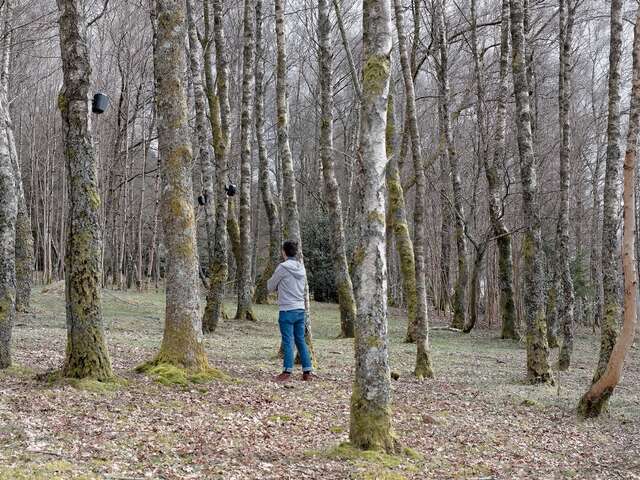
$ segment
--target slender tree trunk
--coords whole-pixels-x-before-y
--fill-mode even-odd
[[[217,180],[215,191],[216,211],[215,228],[215,243],[209,267],[209,287],[203,319],[203,329],[206,333],[215,331],[220,320],[224,317],[223,304],[225,285],[228,273],[227,252],[227,223],[229,207],[229,202],[224,186],[224,180],[228,173],[228,161],[227,154],[229,143],[229,124],[230,108],[228,94],[228,66],[226,54],[226,46],[223,23],[222,0],[213,0],[214,36],[215,42],[217,82],[215,87],[210,61],[209,42],[205,51],[205,75],[209,109],[209,117],[213,134],[213,140],[216,165],[215,176]],[[210,27],[209,0],[204,0],[205,37],[210,39]]]
[[[15,141],[8,101],[2,103],[3,110],[4,126],[5,134],[15,178],[18,207],[16,222],[15,247],[15,262],[16,288],[15,309],[19,312],[25,312],[29,311],[32,285],[34,254],[34,246],[30,215],[27,208],[18,154]],[[5,4],[5,29],[3,49],[2,76],[2,85],[6,99],[8,99],[8,83],[12,33],[11,27],[13,10],[11,1],[7,0]]]
[[[598,146],[596,160],[592,174],[591,185],[592,202],[591,225],[590,254],[590,282],[593,293],[593,299],[590,303],[590,323],[595,333],[595,327],[601,325],[602,315],[602,276],[601,267],[602,263],[601,254],[601,250],[598,243],[598,237],[600,221],[600,198],[599,183],[601,168],[600,148]]]
[[[540,214],[537,198],[537,176],[532,137],[530,100],[528,91],[526,55],[523,18],[524,14],[522,0],[510,0],[510,11],[512,46],[512,64],[514,91],[516,100],[516,115],[517,137],[520,156],[520,166],[522,186],[522,213],[527,222],[523,238],[523,254],[525,285],[525,312],[527,327],[527,376],[529,381],[533,383],[553,382],[553,376],[548,362],[549,350],[547,339],[547,328],[545,318],[543,257]]]
[[[505,151],[506,117],[507,85],[509,46],[509,0],[502,0],[501,21],[501,36],[499,78],[494,138],[495,146],[492,163],[487,155],[483,156],[485,174],[487,181],[489,214],[498,249],[498,279],[500,295],[501,339],[518,339],[513,279],[512,241],[503,217],[503,206],[498,167],[504,157]]]
[[[405,340],[408,344],[415,341],[416,314],[418,307],[418,301],[416,287],[416,275],[414,251],[408,223],[405,200],[397,158],[395,134],[395,111],[391,94],[389,94],[387,113],[387,126],[386,135],[388,164],[386,170],[386,182],[388,194],[388,213],[387,218],[389,223],[388,227],[393,231],[399,256],[404,300],[407,307],[407,332]]]
[[[263,0],[256,0],[256,68],[255,72],[256,82],[255,100],[256,133],[259,162],[259,179],[260,189],[269,227],[269,247],[267,260],[264,268],[256,283],[254,302],[258,304],[268,303],[267,281],[272,275],[280,259],[281,243],[281,228],[278,207],[271,188],[272,183],[270,177],[271,164],[269,160],[264,135],[265,122],[264,117],[264,80],[265,54],[264,50],[262,13]]]
[[[562,321],[563,340],[559,356],[559,370],[565,370],[569,369],[573,347],[574,316],[575,298],[570,266],[569,231],[569,199],[570,175],[571,135],[571,125],[569,117],[571,90],[570,78],[572,65],[571,57],[573,21],[573,10],[570,0],[560,0],[559,19],[560,43],[559,74],[559,125],[561,137],[560,154],[560,207],[558,229],[560,243],[558,251],[561,268],[562,299],[559,310],[559,316]]]
[[[547,326],[547,340],[550,348],[559,348],[557,333],[558,303],[558,296],[562,286],[560,272],[559,258],[558,253],[560,249],[559,219],[556,226],[556,237],[553,251],[548,257],[549,269],[551,272],[551,280],[550,285],[547,291],[547,300],[545,313]]]
[[[391,390],[388,354],[387,317],[387,293],[385,247],[385,197],[383,176],[387,160],[385,153],[385,140],[387,97],[390,73],[391,33],[391,6],[389,0],[364,0],[363,5],[363,92],[361,136],[362,189],[358,191],[364,213],[359,219],[360,225],[359,243],[356,252],[356,274],[360,278],[356,292],[357,307],[355,345],[355,377],[351,399],[350,441],[357,448],[394,452],[397,448],[391,425]]]
[[[396,25],[401,63],[404,81],[407,112],[407,116],[410,132],[415,181],[414,220],[414,241],[416,292],[416,305],[415,336],[417,347],[416,365],[414,372],[417,378],[433,377],[428,341],[428,319],[426,294],[425,247],[425,217],[426,181],[424,163],[422,156],[421,141],[418,125],[415,100],[415,93],[411,68],[409,59],[402,7],[400,0],[394,0]]]
[[[438,78],[440,90],[439,94],[443,132],[449,163],[453,197],[453,214],[455,229],[455,236],[458,255],[458,271],[454,291],[452,328],[464,329],[466,304],[465,295],[468,279],[466,259],[467,255],[464,210],[462,200],[462,185],[459,170],[458,159],[451,132],[451,122],[449,106],[450,96],[448,74],[448,50],[446,26],[444,15],[445,1],[440,0],[437,7],[436,22],[438,34],[439,52]],[[446,208],[451,208],[448,204]]]
[[[203,345],[202,325],[199,310],[199,286],[195,219],[192,195],[192,152],[189,140],[186,89],[184,74],[186,65],[183,43],[186,33],[186,6],[183,0],[156,0],[157,38],[154,47],[154,71],[156,83],[155,101],[158,120],[159,153],[161,164],[162,188],[161,212],[167,256],[166,261],[166,302],[164,334],[160,350],[152,363],[169,363],[182,368],[201,371],[208,368],[208,361]]]
[[[480,283],[480,276],[487,245],[485,243],[480,245],[476,246],[476,252],[470,282],[469,316],[469,320],[462,331],[465,333],[470,333],[477,323],[478,317],[478,310]]]
[[[16,172],[12,164],[9,146],[6,135],[0,135],[0,369],[10,367],[12,362],[11,349],[12,330],[15,318],[16,296],[16,220],[18,213],[18,201],[16,183]],[[4,88],[0,93],[0,106],[3,116],[8,110],[6,92]]]
[[[332,254],[335,273],[335,281],[340,309],[341,331],[341,338],[352,338],[354,334],[354,321],[356,314],[356,307],[353,289],[346,256],[346,245],[339,188],[335,172],[333,142],[333,81],[329,0],[318,0],[319,79],[320,85],[320,106],[321,110],[320,129],[320,152],[328,212],[331,218],[331,241],[333,248]]]
[[[604,371],[580,400],[577,413],[582,417],[597,417],[608,407],[608,401],[620,379],[625,358],[633,342],[637,320],[637,299],[638,281],[636,268],[635,250],[636,232],[635,191],[636,157],[638,135],[640,131],[640,8],[637,14],[634,33],[633,54],[633,74],[629,121],[623,174],[623,199],[624,211],[622,255],[624,284],[624,305],[622,330],[610,354]],[[612,4],[612,20],[616,17]]]
[[[276,42],[277,46],[276,65],[277,126],[278,145],[279,157],[282,165],[283,185],[282,189],[283,195],[283,238],[298,242],[299,248],[298,258],[302,263],[304,259],[300,228],[300,220],[297,201],[295,176],[292,157],[289,142],[289,119],[286,76],[286,58],[284,0],[274,0],[275,6]],[[315,356],[312,342],[309,292],[307,283],[305,287],[305,307],[307,314],[307,320],[305,324],[305,339],[315,363]]]
[[[112,377],[112,370],[104,333],[100,291],[102,242],[99,219],[100,197],[98,193],[96,159],[93,147],[89,119],[89,91],[91,70],[83,5],[82,0],[58,0],[60,31],[60,44],[62,57],[64,83],[58,98],[58,105],[62,117],[69,189],[68,237],[66,251],[65,278],[67,328],[67,348],[62,373],[65,377],[80,378],[90,377],[103,381]]]
[[[447,161],[447,154],[444,152],[439,155],[440,159],[440,191],[439,191],[441,215],[440,236],[440,285],[439,304],[438,308],[445,316],[449,313],[451,304],[450,291],[451,235],[451,228],[452,218],[448,201],[449,172],[450,168]],[[442,109],[440,105],[438,109],[440,143],[445,145],[442,115]]]
[[[350,74],[352,79],[352,84],[358,100],[361,100],[362,96],[362,89],[351,50],[348,40],[344,24],[340,6],[340,0],[333,0],[333,4],[344,50],[346,56]]]
[[[201,60],[203,56],[202,46],[199,39],[193,11],[193,0],[187,0],[189,51],[189,63],[193,85],[195,112],[195,123],[198,151],[198,161],[202,174],[202,183],[204,202],[205,221],[207,236],[207,248],[209,261],[213,254],[213,250],[215,227],[214,166],[210,146],[207,122],[207,114],[206,97],[202,79],[202,69]],[[207,37],[206,42],[211,41]]]
[[[252,176],[251,153],[251,137],[253,116],[255,55],[255,6],[253,0],[244,0],[244,11],[243,70],[241,112],[241,124],[240,143],[241,147],[240,204],[240,262],[237,266],[237,282],[238,300],[235,318],[256,321],[252,308],[253,289],[251,279],[251,260],[252,256],[251,227],[251,194]]]
[[[601,324],[601,338],[599,360],[593,379],[594,384],[600,379],[606,368],[617,337],[620,308],[618,225],[618,214],[619,202],[618,185],[620,170],[620,66],[622,50],[622,0],[611,0],[611,25],[609,58],[607,140],[605,179],[603,197],[602,263],[603,289],[603,316]]]

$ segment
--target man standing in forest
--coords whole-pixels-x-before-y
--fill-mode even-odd
[[[279,264],[273,275],[268,281],[267,285],[269,292],[278,291],[279,323],[282,340],[282,347],[284,355],[284,363],[283,372],[273,379],[278,382],[285,382],[290,380],[293,371],[294,357],[293,343],[295,343],[301,362],[303,370],[302,380],[309,381],[314,379],[312,372],[312,362],[304,339],[306,313],[305,308],[305,295],[306,273],[304,266],[297,258],[298,250],[298,243],[287,239],[282,246],[283,262]]]

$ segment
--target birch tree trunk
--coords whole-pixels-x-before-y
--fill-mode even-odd
[[[395,127],[396,119],[392,96],[390,93],[388,98],[386,135],[388,164],[386,170],[386,182],[389,202],[387,220],[391,224],[387,227],[393,231],[400,260],[400,266],[405,303],[407,307],[407,331],[405,342],[410,343],[414,342],[416,337],[415,331],[417,306],[416,275],[414,250],[408,224],[405,199],[397,158],[397,152],[395,136]]]
[[[560,207],[558,227],[560,242],[558,251],[562,289],[562,301],[559,306],[559,317],[562,322],[563,340],[559,355],[559,370],[565,370],[569,369],[573,347],[574,316],[575,298],[570,266],[569,229],[569,191],[570,185],[571,125],[569,117],[571,90],[570,78],[572,65],[572,37],[574,8],[572,8],[570,0],[560,0],[559,17],[559,43],[560,47],[559,58],[559,125],[561,138],[560,151]]]
[[[320,110],[320,153],[328,212],[331,217],[331,240],[333,248],[332,254],[335,273],[335,281],[340,309],[341,333],[341,338],[354,338],[354,321],[356,313],[356,307],[353,289],[346,254],[346,244],[342,211],[342,205],[334,166],[333,133],[333,81],[331,41],[330,36],[331,32],[329,0],[318,0],[318,32],[319,54]]]
[[[447,154],[449,162],[453,196],[453,215],[455,227],[455,236],[458,255],[458,271],[454,291],[452,328],[463,329],[465,325],[465,315],[466,305],[465,294],[468,281],[467,264],[466,260],[467,254],[464,218],[464,210],[462,200],[462,187],[457,156],[451,132],[451,122],[449,106],[450,98],[450,93],[448,75],[448,50],[446,26],[444,14],[445,5],[444,0],[440,0],[437,5],[436,22],[440,55],[438,68],[439,94],[442,116],[442,125]]]
[[[499,78],[499,83],[497,89],[497,100],[494,139],[494,152],[492,162],[488,154],[483,156],[485,175],[487,182],[489,216],[498,247],[498,279],[500,294],[501,339],[518,339],[518,334],[516,330],[516,315],[513,282],[512,240],[503,218],[502,211],[501,191],[498,166],[502,160],[505,152],[506,116],[508,62],[509,52],[509,0],[502,0],[501,19],[501,32]],[[477,82],[482,81],[478,74]]]
[[[166,264],[166,301],[164,334],[160,350],[152,363],[169,363],[185,369],[200,371],[208,369],[208,360],[203,347],[202,325],[199,310],[199,283],[196,240],[196,228],[193,204],[192,177],[192,154],[188,130],[188,115],[185,80],[186,62],[183,44],[186,32],[186,5],[184,0],[156,0],[157,38],[154,47],[154,70],[156,85],[155,100],[156,104],[162,183],[161,214],[167,253]]]
[[[537,176],[532,137],[530,100],[528,91],[526,55],[523,18],[524,14],[522,0],[510,0],[510,12],[512,47],[512,64],[514,91],[516,100],[516,115],[517,137],[520,159],[520,167],[522,186],[522,213],[527,222],[523,238],[523,254],[525,289],[524,301],[527,330],[527,378],[532,383],[553,383],[553,376],[549,366],[549,349],[547,341],[547,327],[545,319],[543,256],[539,206],[537,199]]]
[[[289,143],[289,119],[286,76],[286,57],[284,0],[274,0],[275,10],[276,42],[277,46],[276,63],[277,127],[279,158],[282,166],[283,218],[283,238],[297,242],[299,247],[298,256],[300,261],[304,263],[303,248],[301,237],[299,214],[296,193],[296,186],[292,155]],[[315,363],[315,358],[310,327],[310,306],[308,282],[305,286],[305,307],[307,318],[305,324],[305,339]]]
[[[217,179],[215,191],[216,210],[215,229],[215,240],[213,253],[209,266],[210,273],[209,280],[209,287],[203,319],[203,331],[212,333],[217,327],[220,320],[224,317],[223,302],[226,281],[228,273],[227,252],[228,241],[227,234],[227,221],[229,206],[228,198],[223,184],[228,172],[228,161],[227,154],[229,142],[229,124],[230,108],[228,94],[228,64],[226,54],[226,43],[223,25],[222,0],[213,0],[212,6],[214,23],[213,36],[215,41],[217,82],[215,88],[213,74],[210,63],[209,43],[205,53],[205,72],[206,86],[209,108],[209,118],[213,135],[213,142],[215,158],[215,175]],[[205,37],[210,39],[210,25],[209,0],[204,0]]]
[[[622,50],[622,0],[611,0],[610,48],[609,53],[607,143],[603,205],[602,255],[603,313],[601,325],[601,338],[599,359],[593,381],[597,382],[606,368],[617,337],[620,312],[620,291],[618,271],[619,260],[618,231],[618,216],[619,200],[618,185],[620,169],[620,65]]]
[[[265,141],[264,95],[265,54],[263,36],[263,0],[256,0],[256,59],[255,78],[256,82],[255,91],[255,118],[256,140],[258,151],[259,167],[258,180],[260,191],[266,214],[269,228],[269,240],[268,255],[265,266],[256,282],[253,302],[259,304],[268,304],[268,296],[267,281],[272,275],[281,257],[281,230],[279,206],[277,200],[274,196],[270,174],[272,164],[269,158]]]
[[[100,290],[102,241],[99,221],[100,197],[98,192],[96,159],[92,143],[89,114],[89,92],[91,69],[86,33],[83,0],[58,0],[60,32],[60,44],[63,66],[63,86],[58,98],[58,105],[62,118],[69,190],[69,207],[65,264],[65,280],[67,339],[66,353],[62,373],[64,377],[79,378],[89,377],[104,381],[112,377],[112,369],[104,333]]]
[[[360,149],[363,172],[360,206],[365,209],[364,215],[359,216],[360,228],[359,242],[355,255],[356,274],[360,278],[356,292],[357,312],[355,327],[355,376],[351,400],[350,441],[356,448],[394,452],[397,447],[391,424],[391,390],[388,354],[387,317],[387,289],[385,247],[385,192],[383,177],[386,165],[385,140],[387,98],[390,74],[391,32],[391,6],[389,0],[363,0],[363,89],[361,143]]]
[[[215,231],[214,168],[213,161],[210,150],[210,145],[207,124],[206,97],[203,85],[201,60],[203,56],[202,46],[199,39],[193,11],[193,0],[186,0],[188,24],[189,54],[189,65],[193,86],[195,110],[195,123],[198,151],[198,161],[202,174],[203,195],[205,202],[204,206],[208,253],[209,260],[213,254],[214,235]]]
[[[280,259],[281,241],[281,228],[278,207],[271,188],[272,183],[270,177],[271,164],[269,160],[264,137],[265,133],[264,104],[264,87],[265,57],[263,37],[263,24],[262,19],[263,0],[256,0],[256,60],[255,79],[256,83],[255,90],[255,123],[259,162],[259,185],[269,227],[269,246],[266,264],[256,283],[254,298],[254,302],[258,304],[267,303],[268,296],[267,281],[272,275]]]
[[[18,202],[15,176],[16,172],[12,164],[9,146],[6,135],[0,135],[0,369],[9,368],[12,362],[11,351],[12,330],[15,318],[16,296],[16,220],[18,212]],[[3,89],[0,93],[0,100],[2,111],[9,111],[5,106],[7,99],[6,94]]]
[[[415,99],[415,93],[404,25],[404,19],[400,0],[394,0],[396,25],[401,63],[404,82],[408,122],[410,132],[415,181],[414,220],[414,241],[416,292],[415,338],[417,346],[416,366],[413,373],[420,379],[425,377],[432,378],[433,374],[429,352],[428,337],[428,319],[425,278],[425,217],[426,181],[420,134],[418,126]]]
[[[624,285],[624,305],[622,330],[611,351],[604,371],[580,400],[577,413],[584,418],[598,417],[608,406],[608,401],[620,379],[625,358],[633,343],[637,320],[637,296],[638,284],[635,254],[636,228],[635,195],[636,156],[638,137],[640,130],[640,9],[638,9],[635,23],[633,49],[633,72],[628,131],[623,171],[623,235],[622,254]],[[619,18],[612,3],[612,25],[614,18]]]
[[[253,292],[251,274],[252,257],[251,224],[251,191],[252,181],[251,148],[254,92],[255,46],[255,6],[253,0],[244,0],[243,41],[243,66],[240,143],[241,147],[240,184],[240,213],[239,217],[240,237],[240,262],[237,266],[237,281],[238,301],[235,319],[256,321],[252,308],[252,302]]]
[[[27,207],[18,155],[8,101],[9,96],[8,83],[12,33],[12,3],[8,0],[5,3],[5,13],[6,17],[3,48],[2,79],[2,85],[6,99],[2,104],[5,135],[14,172],[18,210],[16,220],[15,251],[16,288],[15,309],[19,312],[27,312],[30,307],[34,258],[34,246],[30,214]]]

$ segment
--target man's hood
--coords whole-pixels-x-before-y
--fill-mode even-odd
[[[302,263],[293,259],[289,259],[284,262],[280,265],[291,274],[294,278],[299,279],[303,279],[305,275],[305,269]]]

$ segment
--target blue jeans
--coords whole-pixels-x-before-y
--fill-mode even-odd
[[[294,362],[294,354],[293,343],[295,342],[301,361],[303,372],[312,371],[312,364],[308,349],[306,345],[304,336],[305,328],[305,310],[297,309],[299,310],[279,311],[279,324],[282,340],[282,346],[284,354],[284,361],[283,372],[293,372]]]

